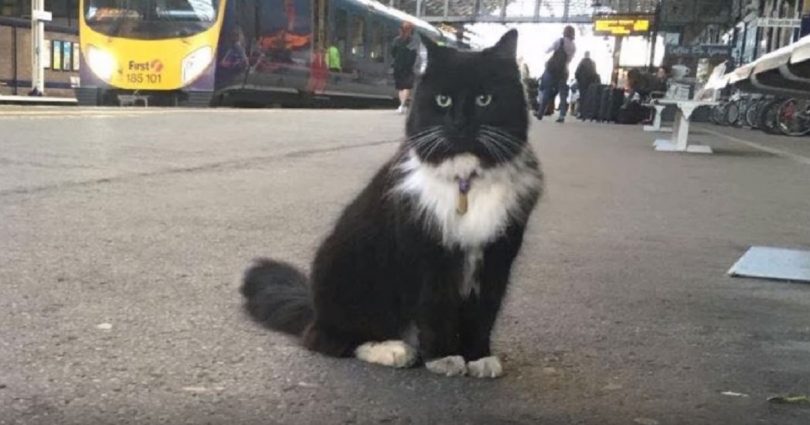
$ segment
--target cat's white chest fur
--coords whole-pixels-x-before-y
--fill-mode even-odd
[[[458,247],[464,249],[478,249],[496,239],[505,229],[509,222],[510,215],[518,210],[521,195],[525,191],[530,190],[539,182],[533,172],[528,175],[519,168],[519,160],[495,168],[483,169],[475,156],[467,154],[457,156],[436,166],[421,162],[412,151],[402,166],[405,176],[397,190],[415,197],[422,214],[430,225],[436,226],[441,233],[443,244],[449,247]],[[458,179],[473,176],[468,196],[468,209],[463,215],[457,211],[460,194]]]

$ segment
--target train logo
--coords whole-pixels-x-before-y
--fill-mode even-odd
[[[130,60],[128,64],[128,68],[130,71],[159,73],[163,70],[164,64],[158,59],[154,59],[156,60],[142,62],[138,62]]]

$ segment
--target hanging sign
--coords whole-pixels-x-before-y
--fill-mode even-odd
[[[594,35],[605,36],[619,36],[646,35],[651,31],[654,15],[598,15],[593,17],[594,31]]]

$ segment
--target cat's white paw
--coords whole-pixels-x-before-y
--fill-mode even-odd
[[[425,364],[426,368],[431,372],[447,376],[464,376],[467,372],[467,366],[463,356],[455,355],[428,361]]]
[[[366,362],[378,364],[391,367],[402,368],[411,366],[417,361],[417,352],[414,348],[402,341],[396,340],[390,340],[382,342],[368,342],[358,346],[355,352],[355,357]]]
[[[487,357],[484,357],[474,361],[467,363],[468,372],[470,376],[480,378],[496,378],[502,376],[503,370],[500,360],[497,356],[491,356]]]

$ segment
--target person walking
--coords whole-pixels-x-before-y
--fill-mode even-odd
[[[417,60],[419,45],[418,39],[413,34],[413,24],[409,22],[403,22],[400,27],[399,34],[393,41],[391,49],[391,54],[393,59],[392,64],[395,86],[398,91],[400,105],[397,111],[402,115],[406,112],[410,102],[411,89],[413,89],[415,77],[414,67]]]
[[[558,94],[560,97],[560,110],[557,122],[564,123],[568,107],[568,67],[575,53],[576,49],[574,41],[575,37],[575,29],[570,25],[565,27],[562,38],[558,39],[545,53],[552,53],[551,58],[547,61],[545,70],[541,78],[539,100],[540,107],[536,114],[537,120],[542,120],[544,113],[554,101]]]

